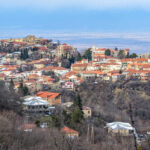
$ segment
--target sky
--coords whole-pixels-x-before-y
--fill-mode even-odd
[[[26,30],[24,29],[31,30],[41,30],[70,31],[99,32],[143,32],[150,32],[150,0],[0,0],[0,19],[1,17],[0,26],[0,30],[10,29],[11,30],[15,29],[22,30]]]
[[[150,34],[150,0],[0,0],[0,37],[17,37],[32,33],[41,36],[52,37],[49,35],[53,34],[52,38],[53,37],[58,36],[59,33],[64,34],[73,34],[78,33],[78,36],[81,36],[81,34],[85,33],[85,35],[93,38],[93,32],[95,37],[99,36],[98,37],[102,38],[102,33],[104,34],[103,38],[116,38],[116,34],[118,38],[129,39],[128,33],[132,39],[140,40],[146,42],[149,40]]]

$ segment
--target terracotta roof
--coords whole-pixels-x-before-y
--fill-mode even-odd
[[[7,53],[0,53],[0,55],[4,55],[3,56],[7,55]]]
[[[48,39],[42,39],[42,41],[48,41]]]
[[[49,92],[45,91],[40,91],[35,95],[43,98],[54,98],[60,95],[60,93]]]
[[[23,124],[23,125],[19,127],[19,129],[28,130],[28,129],[32,129],[36,128],[36,125],[34,124]]]
[[[135,61],[148,61],[148,59],[144,58],[136,58]]]
[[[48,67],[44,67],[43,70],[54,70],[52,71],[57,70],[67,70],[67,69],[63,67],[59,67],[47,66]]]
[[[99,48],[97,49],[95,50],[97,51],[106,51],[106,48]]]
[[[117,63],[105,63],[107,64],[102,64],[102,66],[106,66],[113,65],[121,65]]]
[[[121,59],[122,62],[130,62],[128,61],[133,62],[144,61],[148,62],[148,59],[144,58],[134,58],[136,59],[128,58],[124,58],[126,59]]]
[[[121,59],[122,62],[130,62],[128,61],[133,62],[134,62],[134,60],[130,58],[124,58],[126,59]]]
[[[112,74],[112,76],[119,76],[123,75],[119,73],[116,73]]]
[[[74,76],[78,75],[78,73],[74,71],[70,71],[66,73],[63,77],[63,79],[67,79],[69,77],[73,75],[76,75]]]
[[[33,79],[32,80],[24,81],[24,84],[35,83],[37,82]]]
[[[62,45],[67,45],[67,43],[63,43]]]
[[[109,73],[114,74],[115,73],[119,73],[119,71],[117,70],[112,70],[114,71],[109,71]]]
[[[17,69],[5,69],[7,70],[3,70],[3,72],[8,71],[15,71]]]
[[[36,79],[40,77],[40,76],[36,74],[32,74],[26,77],[29,78],[35,78],[33,79],[37,78]]]
[[[38,47],[39,50],[47,50],[47,48],[45,47]]]
[[[85,110],[91,110],[91,108],[86,106],[83,106],[82,109]]]
[[[62,67],[54,67],[53,70],[68,70],[66,68]]]
[[[22,45],[23,44],[27,44],[24,42],[12,42],[12,44]]]
[[[64,132],[66,134],[78,134],[78,131],[71,129],[67,127],[65,127],[61,129],[61,132]]]
[[[150,73],[150,70],[133,70],[129,69],[128,71],[133,74],[134,73]]]
[[[94,54],[94,56],[105,56],[105,54]]]
[[[150,68],[150,64],[144,64],[143,63],[142,68]]]
[[[81,73],[86,74],[104,74],[99,70],[95,71],[81,71]]]
[[[84,67],[88,66],[88,63],[83,63],[85,64],[72,64],[72,67]]]

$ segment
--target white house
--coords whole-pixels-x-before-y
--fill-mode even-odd
[[[106,126],[108,129],[108,133],[117,134],[124,135],[122,136],[127,136],[131,135],[136,134],[136,132],[135,128],[131,126],[131,124],[123,122],[114,122],[110,123],[107,123]]]

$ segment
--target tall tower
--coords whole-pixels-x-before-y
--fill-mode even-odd
[[[92,61],[94,61],[94,57],[96,50],[96,46],[94,46],[91,48],[92,56]]]

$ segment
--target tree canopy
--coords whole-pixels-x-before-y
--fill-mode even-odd
[[[90,61],[91,59],[92,61],[92,53],[90,48],[86,50],[82,56],[82,58],[87,59]]]
[[[108,48],[105,52],[106,57],[107,56],[110,56],[111,54],[111,52]]]

